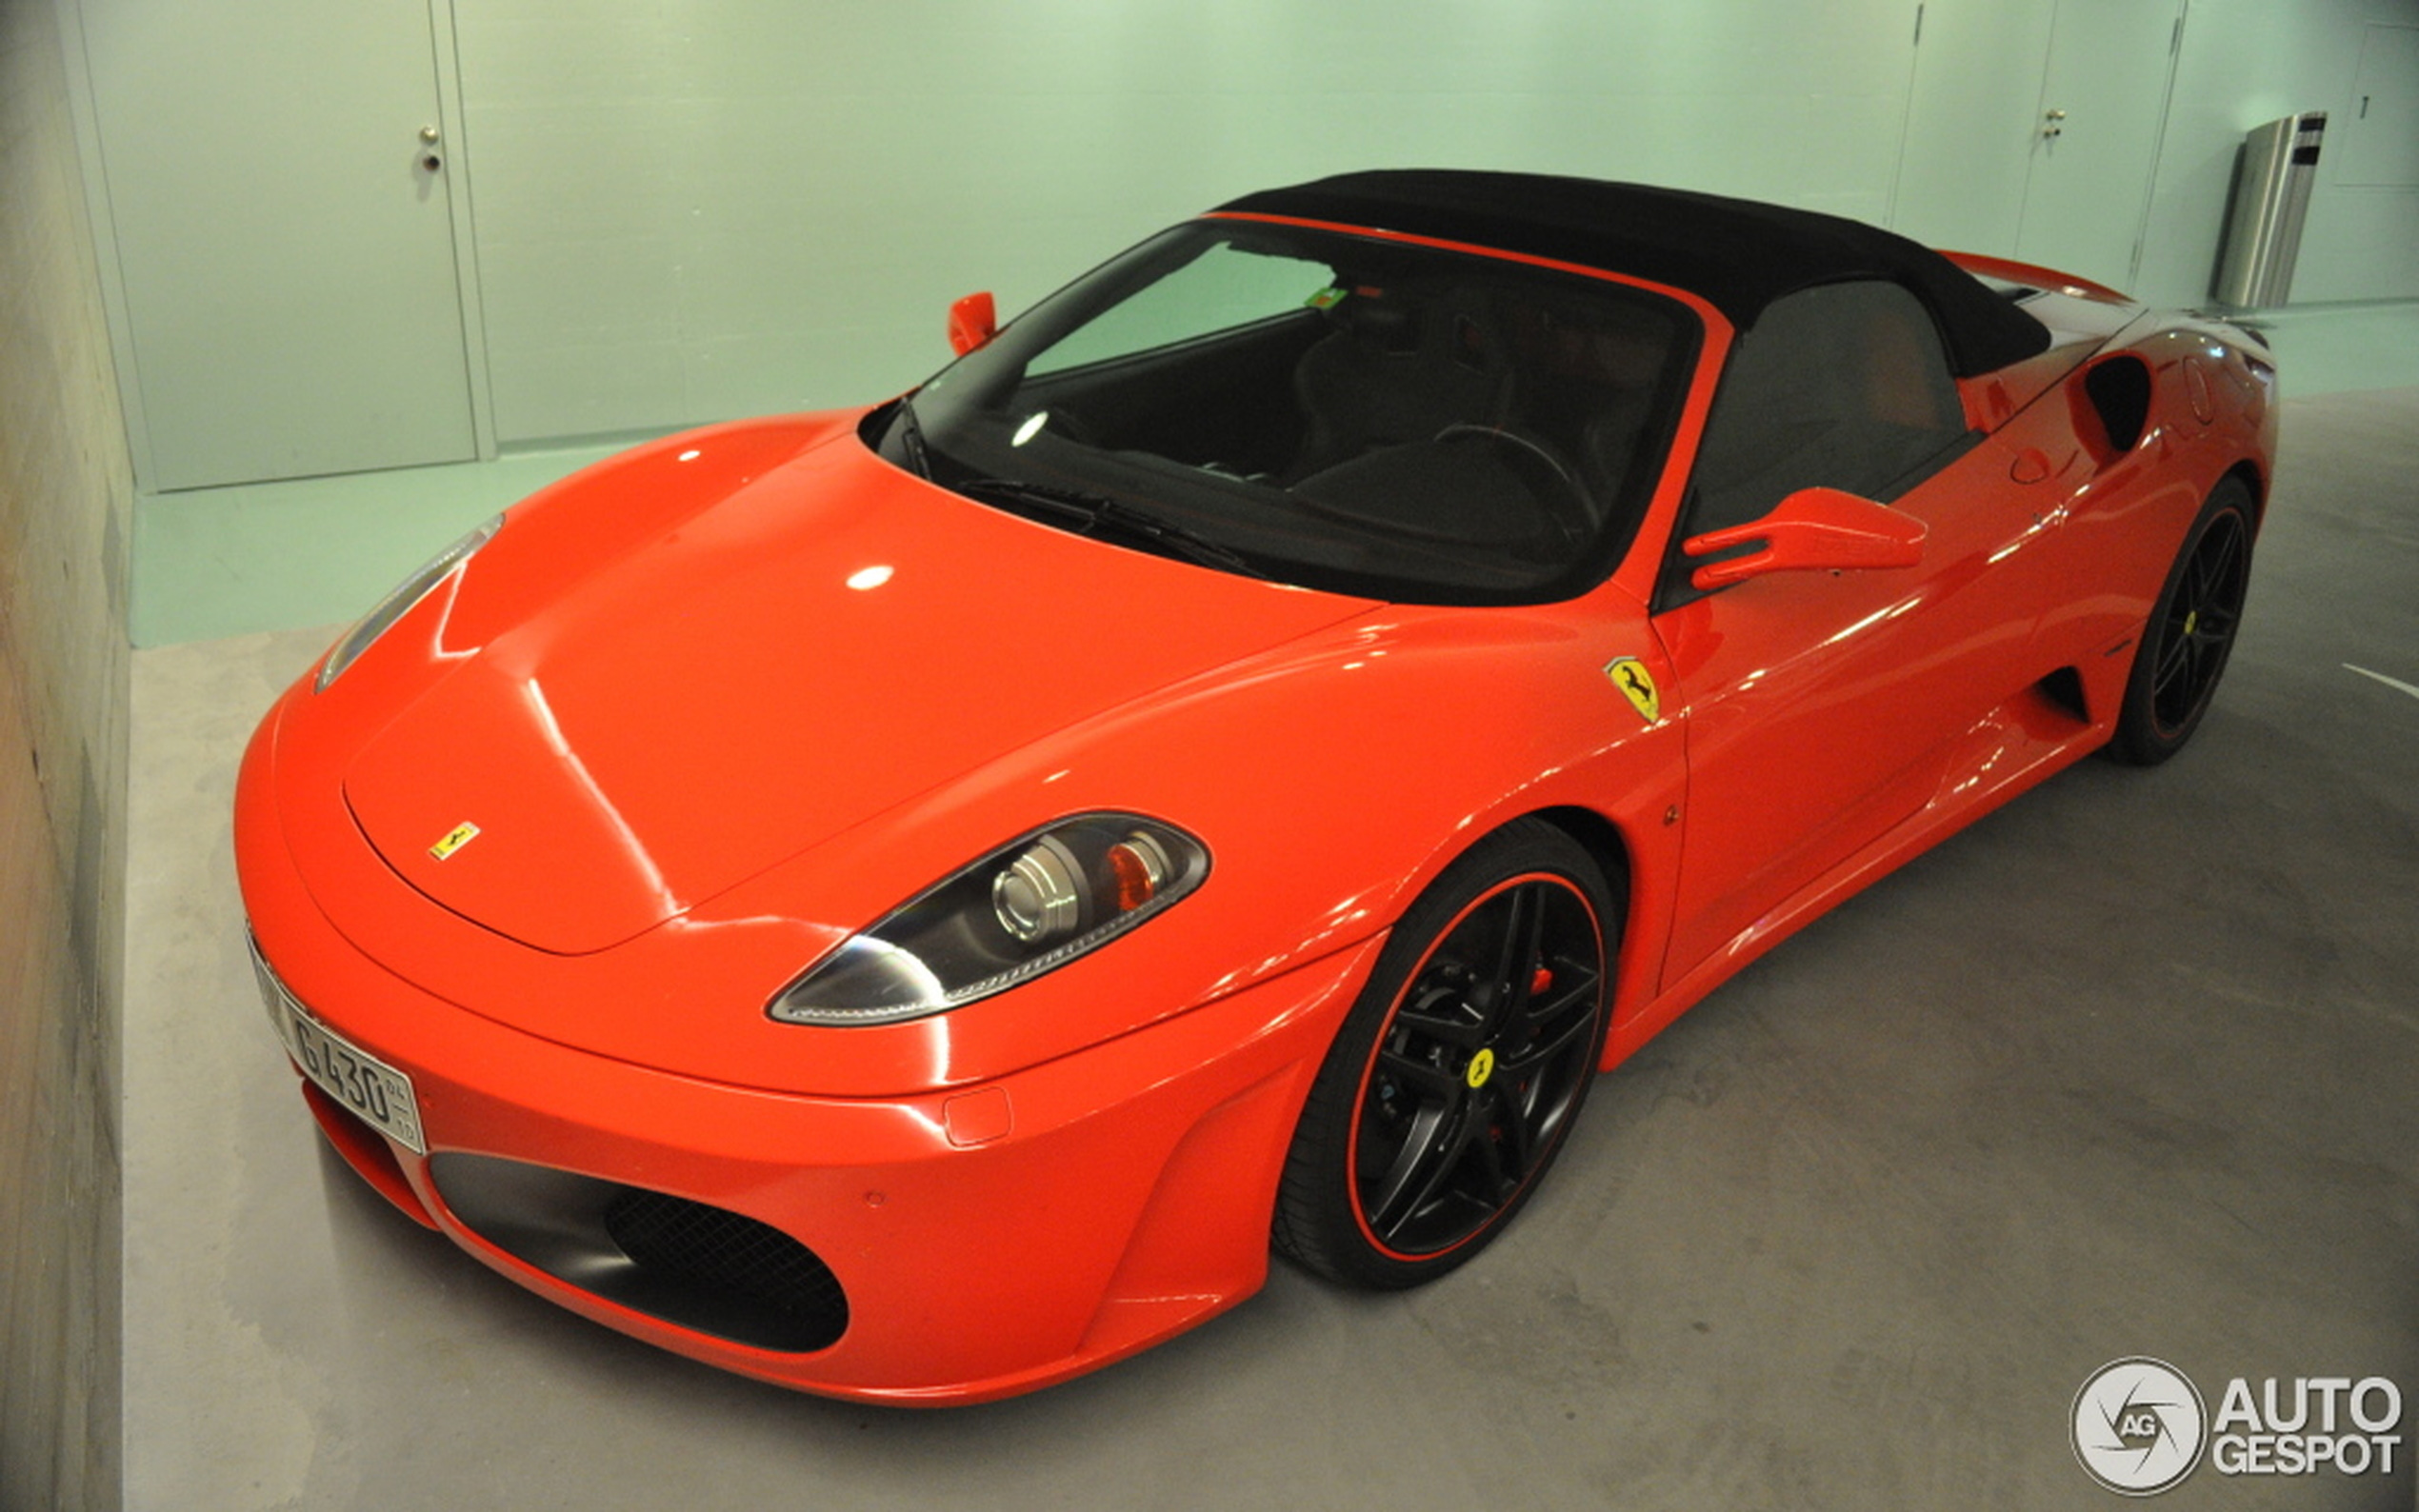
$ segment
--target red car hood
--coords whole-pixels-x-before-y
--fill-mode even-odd
[[[405,880],[448,909],[542,950],[578,954],[610,947],[869,817],[1075,721],[1363,610],[1365,603],[1278,587],[1095,543],[977,505],[901,473],[846,436],[780,466],[538,606],[447,675],[366,745],[346,773],[345,795],[370,843]],[[969,857],[1002,838],[970,837]]]

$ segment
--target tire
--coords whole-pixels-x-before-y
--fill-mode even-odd
[[[2185,746],[2208,710],[2236,637],[2248,587],[2255,527],[2250,492],[2239,480],[2230,478],[2218,485],[2195,519],[2146,626],[2108,753],[2123,763],[2145,766],[2163,763]]]
[[[1546,822],[1528,818],[1491,834],[1452,864],[1405,912],[1321,1066],[1298,1124],[1280,1186],[1273,1233],[1278,1250],[1315,1273],[1346,1285],[1391,1290],[1427,1283],[1463,1263],[1499,1235],[1532,1193],[1567,1138],[1594,1078],[1607,1032],[1620,911],[1602,873],[1582,846]]]

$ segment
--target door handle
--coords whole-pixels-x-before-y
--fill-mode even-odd
[[[441,139],[441,132],[437,125],[423,125],[418,134],[424,149],[420,161],[421,168],[426,171],[433,173],[441,169],[443,163],[441,155],[434,149]]]

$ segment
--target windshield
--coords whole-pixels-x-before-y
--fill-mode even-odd
[[[1256,222],[1203,220],[1167,231],[1062,289],[869,424],[883,455],[984,502],[1120,543],[1308,587],[1409,602],[1515,604],[1572,596],[1603,579],[1628,545],[1663,465],[1698,336],[1696,318],[1681,304],[1620,283],[1376,238]]]

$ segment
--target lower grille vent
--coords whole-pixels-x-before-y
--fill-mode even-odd
[[[803,1244],[765,1224],[729,1210],[652,1191],[630,1187],[612,1202],[602,1214],[606,1231],[625,1253],[642,1268],[751,1300],[813,1326],[813,1319],[846,1319],[846,1307],[838,1282],[827,1265]]]
[[[447,1206],[463,1224],[491,1244],[569,1285],[663,1322],[753,1347],[801,1353],[827,1348],[844,1334],[850,1315],[845,1291],[829,1266],[804,1243],[753,1218],[693,1200],[509,1160],[443,1150],[430,1158],[430,1174]]]

